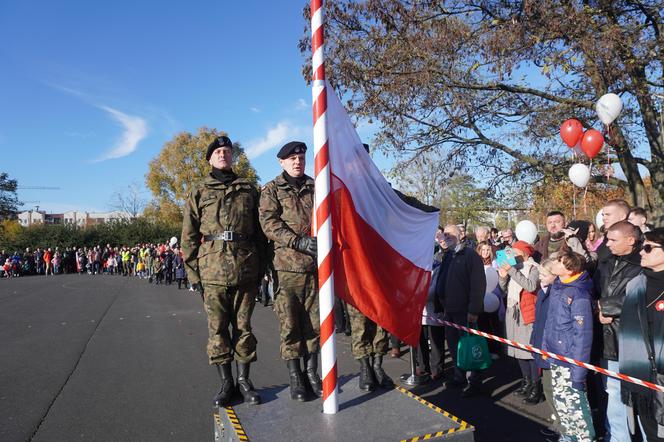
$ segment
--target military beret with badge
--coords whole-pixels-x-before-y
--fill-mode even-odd
[[[281,148],[277,154],[277,158],[281,159],[285,159],[294,154],[301,154],[306,153],[307,147],[305,143],[298,141],[293,141],[288,143],[287,143]]]
[[[211,157],[213,152],[217,149],[222,147],[226,147],[233,148],[232,142],[228,136],[220,136],[216,137],[208,147],[206,153],[206,160],[209,161]]]

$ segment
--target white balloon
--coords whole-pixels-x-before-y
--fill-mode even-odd
[[[568,174],[570,179],[572,183],[579,187],[585,187],[588,183],[590,179],[590,170],[585,164],[577,163],[572,166],[569,170]]]
[[[532,245],[533,245],[536,239],[538,233],[536,225],[532,221],[524,220],[519,222],[516,226],[515,231],[516,236],[518,240],[522,240]]]
[[[613,93],[609,93],[601,96],[596,105],[596,111],[599,118],[605,125],[611,124],[619,115],[623,108],[623,104],[621,98],[617,95]]]
[[[488,313],[492,313],[497,311],[500,305],[500,302],[497,296],[493,293],[486,293],[484,299],[484,312]]]
[[[485,266],[486,284],[486,289],[485,294],[491,293],[497,286],[499,281],[499,277],[496,269],[490,266]]]
[[[595,224],[597,229],[599,230],[603,225],[603,213],[602,209],[600,209],[597,214],[595,220]],[[599,234],[599,232],[597,232],[597,237]]]
[[[172,237],[169,242],[169,245],[172,247],[178,243],[178,241],[176,237]]]

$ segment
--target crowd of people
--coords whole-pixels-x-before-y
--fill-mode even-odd
[[[624,200],[610,200],[602,209],[602,226],[583,220],[568,221],[561,211],[553,211],[547,214],[545,233],[529,243],[516,237],[511,229],[500,231],[483,227],[474,228],[475,241],[467,236],[465,230],[456,225],[442,226],[437,234],[431,289],[423,317],[423,331],[418,360],[419,369],[435,379],[443,377],[444,341],[455,364],[453,377],[444,382],[449,389],[463,387],[462,397],[471,397],[480,393],[482,372],[466,373],[457,367],[457,347],[462,331],[443,324],[442,320],[474,328],[540,349],[660,385],[664,384],[664,230],[647,224],[647,212],[641,208],[631,208]],[[514,347],[491,342],[489,348],[494,359],[502,353],[517,360],[521,375],[520,385],[514,394],[523,397],[523,403],[533,405],[545,400],[550,406],[553,424],[546,432],[549,437],[564,441],[593,441],[596,428],[605,427],[603,440],[628,441],[639,431],[644,441],[660,441],[664,436],[664,393],[590,371],[582,366],[549,358]],[[595,418],[603,421],[593,423],[592,409],[596,411]]]
[[[4,264],[0,269],[0,277],[7,278],[36,275],[46,276],[64,274],[112,275],[131,276],[147,279],[150,283],[170,285],[177,282],[178,289],[189,288],[182,254],[174,237],[170,242],[159,244],[138,244],[132,247],[126,246],[101,246],[87,247],[43,248],[27,249],[22,253],[16,251],[10,254],[4,250],[0,251],[0,262]]]

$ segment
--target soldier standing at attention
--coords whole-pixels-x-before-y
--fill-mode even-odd
[[[208,320],[209,338],[207,348],[210,364],[216,365],[222,384],[221,389],[214,399],[215,406],[227,406],[235,391],[231,363],[235,359],[237,363],[237,388],[248,404],[259,404],[261,400],[249,379],[250,364],[256,360],[256,339],[252,331],[250,320],[254,307],[257,290],[264,265],[266,240],[261,230],[258,218],[259,193],[250,180],[240,178],[232,171],[233,157],[233,144],[227,136],[219,136],[207,148],[206,158],[212,167],[210,175],[189,193],[185,207],[182,234],[182,249],[187,276],[192,285],[203,297]]]
[[[280,322],[281,356],[286,361],[289,372],[291,399],[305,401],[308,394],[299,358],[303,358],[310,387],[316,396],[322,397],[322,383],[317,372],[318,362],[320,327],[316,254],[317,250],[316,238],[311,237],[311,217],[314,204],[314,180],[304,174],[306,147],[305,143],[294,141],[283,146],[277,156],[284,171],[262,189],[260,200],[260,222],[267,238],[274,242],[274,268],[276,272],[275,282],[278,289],[275,293],[274,307]]]

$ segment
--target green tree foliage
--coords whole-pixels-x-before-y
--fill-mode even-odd
[[[8,173],[0,173],[0,220],[13,217],[16,215],[18,208],[21,204],[18,199],[16,194],[17,188],[17,181],[9,178]]]
[[[604,136],[611,148],[611,161],[618,161],[627,181],[608,178],[596,168],[595,182],[607,181],[625,188],[632,202],[664,215],[664,108],[664,1],[603,0],[583,1],[469,1],[341,0],[326,3],[326,70],[331,83],[348,99],[347,106],[354,115],[379,122],[380,130],[373,144],[388,152],[407,155],[415,151],[438,149],[453,158],[459,158],[466,169],[489,182],[490,187],[501,190],[506,179],[526,188],[546,177],[565,180],[572,157],[557,135],[561,122],[576,117],[587,127],[602,128],[594,112],[597,99],[609,91],[620,95],[626,107]],[[303,71],[306,79],[311,78],[309,33],[306,29],[300,47],[306,58]],[[647,194],[638,166],[647,168],[652,178],[652,194]],[[607,161],[605,149],[597,159],[604,165]]]
[[[27,227],[21,227],[15,222],[10,226],[6,226],[0,233],[0,249],[11,250],[23,250],[27,248],[44,247],[79,247],[111,244],[113,246],[131,246],[141,243],[165,243],[173,236],[179,237],[180,227],[161,222],[157,223],[151,222],[143,218],[116,221],[84,228],[69,224],[65,225],[46,225],[40,224]]]
[[[216,137],[227,134],[222,131],[203,127],[195,134],[187,132],[178,133],[172,140],[165,143],[159,155],[150,162],[149,171],[146,176],[146,185],[150,190],[154,198],[146,209],[148,216],[152,218],[166,220],[173,223],[181,223],[182,215],[182,208],[186,197],[193,185],[205,177],[210,171],[211,167],[205,158],[207,147]],[[259,178],[255,170],[251,165],[240,144],[234,142],[234,164],[233,169],[238,176],[248,178],[257,183]]]

